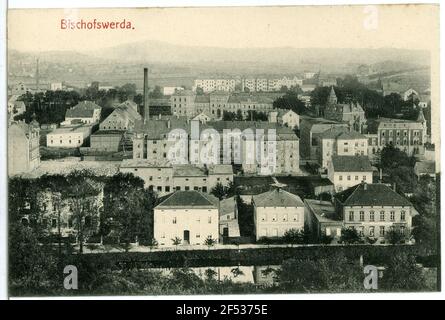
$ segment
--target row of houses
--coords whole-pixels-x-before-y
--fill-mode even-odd
[[[290,230],[309,232],[312,242],[324,241],[327,236],[332,244],[341,240],[343,230],[350,228],[357,230],[358,236],[372,243],[388,243],[387,236],[390,231],[397,231],[409,240],[412,227],[412,218],[418,214],[410,202],[384,184],[360,183],[333,196],[332,201],[324,201],[313,199],[302,199],[298,196],[282,189],[283,185],[274,184],[269,191],[252,196],[249,203],[253,208],[253,238],[257,241],[267,238],[272,239],[282,238]],[[235,239],[241,236],[238,207],[235,196],[220,200],[212,195],[198,190],[178,190],[163,197],[153,212],[153,237],[160,246],[189,245],[205,245],[210,239],[214,243],[224,243],[224,239]],[[76,236],[73,220],[72,203],[69,197],[61,200],[60,196],[44,190],[38,197],[38,204],[44,213],[40,222],[53,233],[59,232],[59,224],[63,236]],[[90,215],[84,226],[97,231],[100,227],[99,213],[103,204],[103,186],[92,183],[88,196],[97,209],[97,214]],[[21,222],[26,223],[28,218],[25,214]]]

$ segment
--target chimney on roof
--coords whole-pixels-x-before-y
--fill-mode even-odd
[[[143,91],[143,95],[144,113],[143,115],[144,119],[144,123],[146,123],[149,118],[149,106],[148,79],[148,68],[144,68],[144,74]]]

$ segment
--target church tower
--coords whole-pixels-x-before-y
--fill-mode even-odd
[[[336,93],[335,95],[335,91],[333,87],[334,86],[331,86],[331,90],[328,98],[327,104],[330,105],[336,105],[338,103]]]

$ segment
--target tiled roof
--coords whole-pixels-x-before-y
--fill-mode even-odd
[[[184,164],[186,165],[177,165],[173,166],[174,170],[173,176],[178,177],[190,177],[207,176],[207,174],[204,168],[201,168],[194,165],[188,164]]]
[[[66,117],[69,118],[88,118],[92,117],[95,109],[101,109],[101,107],[94,103],[90,101],[83,101],[78,103],[78,104],[71,108],[66,111]]]
[[[281,189],[276,189],[257,195],[252,196],[256,207],[303,207],[304,205],[300,197],[296,195]]]
[[[355,156],[343,156],[333,155],[331,159],[335,172],[372,172],[373,170],[369,160],[368,156],[363,156],[359,155]]]
[[[197,95],[195,98],[195,103],[210,103],[210,99],[209,95]]]
[[[342,223],[342,216],[338,215],[333,204],[331,202],[312,199],[305,199],[304,201],[307,206],[312,209],[315,217],[319,222],[326,223],[330,222],[337,223]]]
[[[417,175],[428,174],[435,174],[436,169],[435,162],[436,161],[421,161],[416,163],[414,167],[414,171],[415,171]]]
[[[334,197],[341,203],[346,206],[412,206],[412,204],[405,198],[394,191],[389,187],[383,184],[373,184],[361,183],[335,195]]]
[[[336,139],[339,135],[348,131],[348,128],[344,127],[340,127],[336,126],[337,127],[332,127],[324,131],[323,132],[320,136],[320,138],[325,139]]]
[[[165,198],[156,208],[157,209],[180,208],[206,208],[213,209],[218,208],[218,199],[214,196],[196,191],[177,191],[170,195]]]
[[[209,174],[233,174],[233,169],[232,165],[228,164],[218,164],[220,165],[215,165],[209,166]]]
[[[232,213],[236,210],[235,209],[236,204],[235,197],[229,197],[231,198],[224,199],[220,201],[219,209],[220,215],[220,216],[223,215]]]

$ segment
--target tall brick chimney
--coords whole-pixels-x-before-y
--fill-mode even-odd
[[[144,113],[143,111],[144,123],[146,123],[149,118],[149,106],[148,79],[148,68],[144,68],[144,76],[143,93],[143,97]]]

